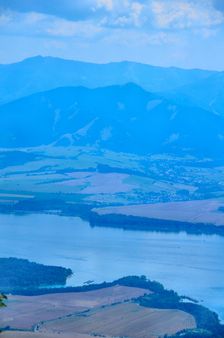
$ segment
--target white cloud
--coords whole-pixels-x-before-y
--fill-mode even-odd
[[[132,30],[124,30],[122,28],[115,30],[111,30],[105,34],[103,38],[102,37],[102,41],[107,43],[109,45],[113,45],[120,46],[118,45],[129,47],[130,45],[135,46],[135,48],[147,46],[151,45],[152,46],[167,45],[171,43],[177,43],[178,41],[177,37],[174,34],[166,32],[148,32]]]
[[[72,21],[66,20],[62,18],[57,17],[34,12],[26,13],[20,13],[12,12],[5,15],[0,16],[1,35],[30,36],[35,36],[60,38],[65,37],[85,38],[87,39],[92,38],[103,30],[101,27],[96,25],[94,22],[86,20],[84,21]]]
[[[138,2],[134,2],[131,6],[131,10],[133,22],[135,26],[137,26],[141,25],[141,17],[144,7],[144,5]]]
[[[28,28],[33,27],[35,32],[35,26],[42,22],[44,27],[49,27],[45,30],[47,34],[56,34],[57,31],[60,36],[71,36],[77,32],[85,31],[85,35],[93,35],[99,31],[100,27],[131,29],[137,29],[149,33],[155,29],[162,32],[168,29],[178,30],[179,29],[208,29],[214,26],[222,24],[224,20],[223,14],[214,7],[212,0],[130,0],[83,0],[81,5],[72,5],[71,0],[66,0],[64,9],[70,10],[71,15],[74,19],[66,19],[57,15],[60,8],[55,8],[51,16],[51,6],[46,6],[45,10],[45,14],[43,14],[42,6],[38,5],[36,0],[30,1],[30,8],[37,8],[37,11],[33,11],[25,12],[24,8],[17,12],[11,12],[7,8],[0,18],[0,26],[9,25],[9,16],[13,17],[17,23],[23,25],[27,24]],[[88,29],[93,30],[93,34],[87,34]],[[24,17],[25,23],[21,23],[19,19]],[[63,5],[59,0],[57,0],[57,4]],[[0,8],[2,2],[7,0],[0,0]],[[201,33],[206,36],[206,30]],[[15,34],[17,34],[17,30],[15,26]],[[46,22],[49,17],[49,24]],[[21,0],[21,5],[25,1]],[[77,13],[81,13],[79,18]],[[49,13],[46,15],[47,9]]]
[[[46,34],[57,37],[74,37],[89,38],[94,37],[94,36],[102,31],[102,28],[101,28],[89,21],[84,21],[74,22],[61,19],[56,19],[49,23],[45,29]]]
[[[210,0],[195,1],[187,0],[153,0],[151,4],[151,8],[154,18],[155,25],[160,29],[186,29],[200,27],[209,27],[221,24],[223,23],[223,15],[217,10],[213,6]]]
[[[222,13],[214,7],[213,0],[96,0],[99,6],[107,9],[107,12],[101,14],[101,24],[105,26],[116,28],[122,27],[125,28],[134,28],[148,30],[156,29],[161,31],[169,29],[177,30],[180,29],[202,29],[209,28],[223,24],[224,20],[223,12]]]
[[[0,26],[4,27],[5,26],[9,24],[11,22],[12,18],[11,16],[3,13],[4,14],[0,14]]]
[[[124,27],[128,28],[133,27],[140,27],[142,26],[145,19],[145,15],[143,13],[145,6],[146,5],[138,1],[120,0],[114,0],[113,5],[113,10],[104,15],[104,16],[101,22],[104,26],[114,27],[115,28],[120,27]]]
[[[18,18],[20,17],[22,19],[21,22],[23,22],[24,26],[25,24],[27,25],[34,26],[45,21],[45,20],[49,17],[43,14],[34,12],[31,12],[24,15],[19,15]],[[14,14],[14,19],[16,16],[16,14]]]
[[[114,4],[113,0],[96,0],[96,7],[99,8],[104,8],[109,11],[112,11],[114,6]]]
[[[175,142],[180,138],[180,134],[176,133],[172,134],[168,137],[169,138],[165,140],[164,144],[167,145],[165,144],[170,144]]]

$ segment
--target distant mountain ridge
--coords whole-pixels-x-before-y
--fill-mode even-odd
[[[35,94],[0,106],[1,123],[0,128],[0,147],[27,147],[51,144],[68,146],[73,145],[89,145],[121,152],[130,152],[139,154],[160,153],[171,153],[176,155],[189,154],[193,155],[217,157],[223,156],[224,148],[224,118],[196,107],[190,108],[186,106],[178,105],[155,94],[147,92],[135,84],[128,84],[123,86],[112,86],[94,89],[90,89],[83,87],[65,87]]]
[[[0,65],[0,104],[38,92],[54,89],[58,87],[73,86],[83,86],[91,88],[103,87],[113,85],[123,85],[132,82],[151,92],[163,92],[172,91],[176,89],[208,78],[218,72],[194,69],[190,70],[181,69],[172,67],[168,68],[159,67],[127,61],[104,64],[97,64],[63,59],[51,57],[46,57],[36,56],[17,63],[5,65]]]
[[[179,103],[186,104],[190,106],[197,106],[210,111],[218,115],[224,115],[224,72],[220,72],[212,75],[207,78],[199,80],[194,83],[185,85],[170,91],[170,92],[163,94],[168,98],[174,100]]]

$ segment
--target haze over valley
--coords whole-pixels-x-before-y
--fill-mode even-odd
[[[221,0],[194,1],[188,0],[86,0],[80,1],[60,0],[0,1],[0,157],[0,338],[89,338],[93,337],[122,338],[224,338],[224,267],[224,84],[223,41],[224,8]]]

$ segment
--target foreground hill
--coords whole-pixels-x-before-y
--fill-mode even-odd
[[[51,144],[67,146],[76,145],[91,145],[112,150],[118,152],[127,152],[140,154],[157,153],[187,154],[214,157],[222,156],[224,149],[224,118],[215,115],[199,108],[189,108],[185,106],[177,105],[154,94],[149,93],[134,84],[128,84],[124,86],[116,86],[94,89],[89,89],[82,87],[71,87],[59,88],[51,91],[39,93],[7,104],[0,107],[1,122],[0,129],[0,147],[27,147]]]
[[[83,336],[107,337],[148,338],[158,338],[184,331],[189,333],[193,331],[202,332],[198,337],[204,337],[203,332],[207,332],[221,338],[223,331],[223,327],[220,323],[217,315],[193,300],[180,296],[174,291],[165,289],[160,283],[148,280],[144,277],[131,276],[122,278],[113,282],[70,288],[55,289],[56,294],[52,289],[28,291],[27,296],[9,295],[7,306],[2,312],[0,325],[5,331],[1,337],[16,337],[17,331],[21,332],[21,337],[29,338],[35,336],[50,338],[53,334],[69,338]],[[29,295],[35,294],[35,297]]]
[[[121,62],[105,64],[97,64],[73,61],[50,57],[43,57],[37,56],[14,64],[4,65],[0,65],[0,103],[5,102],[40,91],[44,91],[58,87],[67,86],[85,86],[91,88],[102,86],[125,84],[132,81],[150,91],[165,91],[173,89],[204,79],[216,72],[197,70],[186,70],[175,68],[164,68],[130,62]]]
[[[38,290],[28,291],[27,296],[10,295],[6,307],[3,311],[0,320],[0,326],[5,330],[2,337],[17,337],[18,330],[23,338],[30,338],[34,336],[43,338],[52,337],[52,335],[69,338],[82,336],[87,337],[102,337],[153,338],[166,337],[183,331],[190,334],[195,331],[198,337],[207,337],[205,333],[209,333],[209,337],[223,338],[223,327],[220,323],[217,315],[193,300],[179,295],[175,291],[165,289],[160,283],[148,280],[144,277],[128,276],[110,283],[106,283],[70,288]]]

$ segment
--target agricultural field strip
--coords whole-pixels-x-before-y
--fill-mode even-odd
[[[132,302],[128,302],[99,308],[94,308],[87,312],[82,314],[77,314],[63,318],[50,321],[44,323],[39,328],[40,332],[71,333],[78,333],[116,337],[120,336],[131,337],[152,338],[162,336],[167,333],[172,334],[186,328],[195,328],[196,324],[193,316],[179,310],[172,310],[154,309],[146,308]]]
[[[55,333],[53,334],[46,332],[47,333],[39,332],[26,332],[12,331],[8,331],[1,334],[1,338],[57,338],[55,337],[61,338],[74,338],[74,337],[75,336],[71,337],[71,335],[64,335]],[[76,334],[75,338],[87,338],[91,338],[92,336],[84,334]],[[97,336],[95,337],[97,338]]]
[[[84,311],[94,307],[111,304],[128,300],[150,293],[150,290],[121,286],[114,286],[112,287],[93,291],[73,293],[56,294],[52,294],[40,296],[9,296],[9,300],[6,308],[2,309],[2,315],[0,321],[0,327],[4,327],[9,326],[10,328],[22,330],[31,330],[40,322],[57,318]]]
[[[224,199],[218,200],[202,200],[194,201],[176,202],[172,202],[152,204],[148,204],[125,206],[114,207],[96,208],[92,210],[100,215],[119,214],[129,216],[143,217],[155,219],[160,219],[176,221],[185,222],[196,223],[213,224],[217,226],[224,226],[224,216],[222,212],[218,211],[219,207],[224,206]]]
[[[178,198],[184,198],[180,196],[175,196],[176,192],[188,192],[190,200],[194,196],[201,199],[200,193],[207,197],[207,189],[214,195],[218,197],[224,188],[223,183],[223,168],[220,166],[210,168],[208,161],[200,161],[196,159],[183,159],[181,167],[179,167],[181,159],[167,156],[163,157],[147,157],[143,158],[132,154],[116,154],[106,151],[100,151],[94,148],[74,147],[69,151],[65,148],[45,147],[40,147],[36,149],[21,149],[19,150],[34,155],[33,159],[21,165],[11,165],[6,166],[0,170],[0,176],[3,192],[9,189],[16,191],[21,190],[25,191],[44,192],[46,188],[41,185],[47,183],[51,192],[62,192],[66,193],[77,192],[84,194],[95,194],[106,193],[111,194],[111,188],[109,184],[101,191],[98,182],[98,176],[103,177],[109,174],[120,175],[124,175],[119,185],[118,193],[121,192],[132,194],[137,193],[140,198],[142,193],[155,194],[159,194],[163,195],[166,190],[168,195],[164,199],[175,200]],[[91,170],[92,178],[86,177],[83,182],[78,182],[77,178],[72,179],[69,174],[73,167],[78,176],[78,172],[86,174],[86,170]],[[98,165],[106,167],[113,172],[98,172]],[[164,196],[157,198],[154,196],[152,201],[163,202]]]

